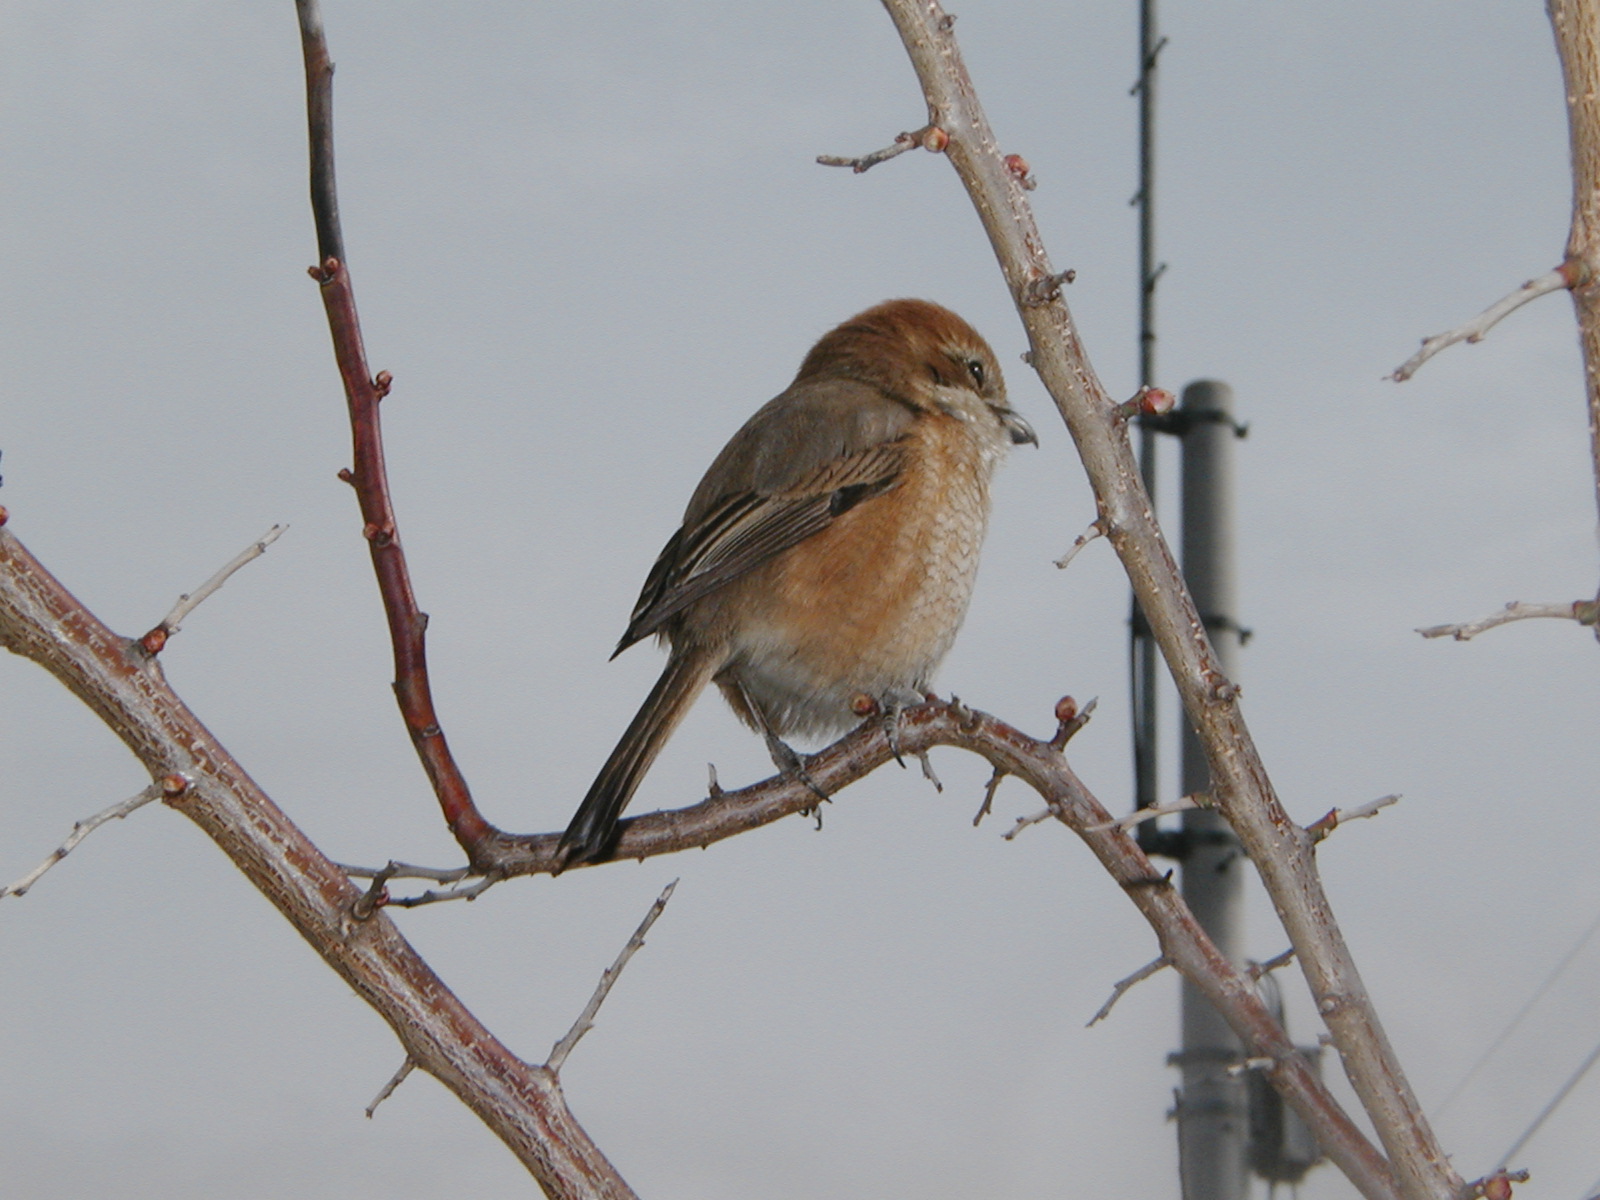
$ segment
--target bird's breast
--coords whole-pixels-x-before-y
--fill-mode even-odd
[[[894,487],[851,508],[828,527],[752,574],[747,595],[765,597],[759,605],[752,605],[734,636],[726,674],[733,675],[779,735],[823,736],[839,732],[858,722],[850,703],[860,693],[880,698],[891,693],[925,689],[953,641],[967,610],[989,513],[989,480],[1000,453],[974,436],[969,424],[943,416],[922,419],[909,441],[907,465]]]

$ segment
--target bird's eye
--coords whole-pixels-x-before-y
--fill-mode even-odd
[[[984,364],[979,360],[973,359],[968,361],[966,365],[976,387],[981,390],[984,385],[985,377]]]

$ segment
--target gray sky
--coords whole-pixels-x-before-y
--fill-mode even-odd
[[[1039,733],[1061,693],[1102,700],[1072,762],[1112,809],[1128,805],[1123,578],[1103,543],[1061,573],[1049,565],[1093,515],[1080,469],[1039,385],[1017,358],[1025,343],[976,220],[947,164],[920,151],[859,177],[813,165],[817,153],[862,153],[923,122],[923,101],[886,16],[867,0],[781,5],[329,4],[344,224],[372,363],[397,377],[385,414],[391,471],[447,731],[487,815],[509,830],[559,829],[660,667],[649,645],[606,663],[645,573],[708,460],[751,410],[784,386],[817,334],[878,299],[916,294],[956,307],[991,339],[1043,444],[1004,469],[977,597],[940,686]],[[1595,517],[1571,305],[1554,295],[1400,386],[1380,381],[1416,344],[1560,260],[1569,196],[1559,72],[1541,6],[1474,1],[1169,4],[1163,14],[1161,379],[1226,378],[1252,431],[1240,452],[1244,709],[1286,803],[1299,819],[1402,791],[1402,805],[1340,832],[1321,852],[1329,890],[1420,1096],[1435,1106],[1600,910],[1593,824],[1596,647],[1576,626],[1527,622],[1464,645],[1421,641],[1412,627],[1593,592]],[[291,532],[192,617],[163,660],[181,694],[298,823],[336,859],[457,862],[392,705],[387,648],[344,466],[349,440],[311,264],[298,41],[291,4],[6,1],[0,158],[4,491],[14,530],[102,619],[133,635],[275,521]],[[1153,936],[1064,828],[998,837],[1035,800],[1014,781],[974,832],[985,767],[941,751],[942,795],[891,768],[840,795],[820,832],[795,819],[694,855],[503,885],[478,902],[398,915],[406,934],[513,1049],[542,1059],[664,882],[682,876],[676,898],[564,1073],[575,1111],[638,1191],[654,1200],[861,1196],[1173,1195],[1174,980],[1151,980],[1085,1031],[1113,981],[1154,957]],[[401,1060],[395,1039],[187,821],[150,808],[97,834],[23,900],[0,904],[0,1192],[9,1197],[230,1198],[529,1194],[522,1169],[439,1085],[415,1076],[368,1123],[361,1110]],[[957,32],[1001,143],[1034,165],[1037,214],[1093,358],[1114,395],[1134,389],[1134,4],[968,3]],[[0,660],[0,877],[21,875],[80,818],[144,786],[137,764],[63,689],[27,662]],[[1437,1126],[1466,1176],[1488,1168],[1600,1036],[1600,946],[1594,946]],[[707,697],[646,779],[636,810],[698,800],[710,759],[728,784],[768,773],[762,745]],[[1600,1173],[1600,1075],[1586,1081],[1523,1156],[1530,1196],[1577,1200]],[[1256,894],[1249,946],[1261,958],[1285,946]],[[1302,1189],[1306,1200],[1352,1193],[1327,1167]],[[1315,1022],[1293,975],[1293,1034],[1314,1041]]]

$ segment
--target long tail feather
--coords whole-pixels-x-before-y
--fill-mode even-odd
[[[712,676],[714,664],[708,654],[692,652],[671,655],[661,676],[592,784],[561,839],[558,849],[562,869],[574,863],[597,861],[609,855],[616,836],[620,816],[665,743]]]

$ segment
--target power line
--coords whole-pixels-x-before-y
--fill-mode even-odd
[[[1504,1170],[1511,1159],[1520,1152],[1547,1119],[1565,1099],[1600,1058],[1600,1043],[1597,1043],[1585,1060],[1506,1153],[1502,1157],[1495,1169],[1496,1173]]]
[[[1491,1058],[1495,1055],[1516,1031],[1523,1021],[1548,993],[1600,928],[1600,915],[1595,920],[1554,968],[1493,1042],[1470,1067],[1434,1112],[1435,1119],[1442,1117],[1452,1104],[1465,1090]],[[1600,1192],[1600,1182],[1598,1184],[1591,1192]]]

